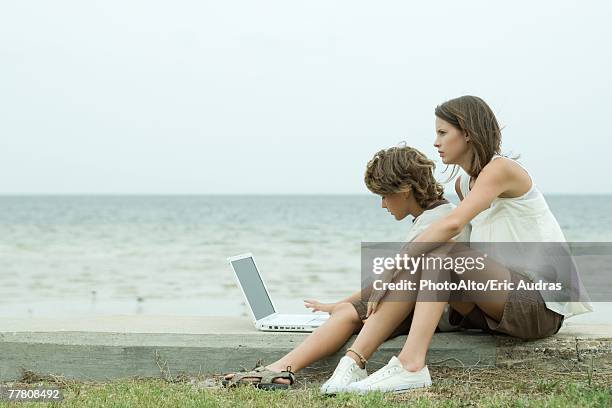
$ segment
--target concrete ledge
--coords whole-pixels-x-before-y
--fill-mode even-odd
[[[215,374],[253,367],[259,358],[269,363],[287,352],[304,339],[307,334],[297,333],[267,333],[255,331],[249,319],[243,318],[110,316],[78,320],[63,321],[50,319],[3,319],[0,323],[0,381],[19,379],[23,370],[30,370],[42,375],[61,375],[68,378],[86,380],[103,380],[136,376],[149,377],[173,377],[179,374]],[[526,342],[501,336],[492,336],[474,332],[442,333],[434,335],[428,357],[428,365],[480,367],[544,366],[572,370],[591,366],[600,370],[612,369],[612,326],[574,326],[568,325],[558,334],[548,339]],[[370,369],[375,369],[385,364],[391,356],[398,353],[406,338],[402,336],[384,343],[371,360]],[[344,353],[344,349],[306,370],[329,374]]]

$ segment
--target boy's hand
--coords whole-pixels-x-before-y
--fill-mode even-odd
[[[312,299],[307,299],[303,301],[306,308],[312,309],[312,312],[320,311],[325,312],[331,314],[337,303],[322,303],[316,300]]]

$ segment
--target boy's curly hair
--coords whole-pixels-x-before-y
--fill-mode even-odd
[[[417,149],[404,145],[378,151],[367,164],[364,179],[367,188],[372,192],[379,195],[391,194],[408,191],[410,186],[418,204],[424,208],[443,197],[444,187],[436,181],[433,174],[436,165]]]

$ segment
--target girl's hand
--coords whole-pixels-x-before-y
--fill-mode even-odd
[[[316,300],[312,299],[307,299],[303,301],[306,308],[312,309],[312,312],[320,311],[325,312],[331,314],[337,303],[322,303]]]
[[[373,314],[376,312],[378,305],[379,302],[377,301],[369,301],[367,304],[367,309],[366,318],[371,317],[369,316]]]
[[[366,318],[369,317],[376,312],[378,307],[381,300],[384,296],[386,292],[387,291],[373,291],[368,301],[367,306]]]
[[[376,290],[373,286],[367,306],[366,318],[369,317],[377,311],[380,302],[385,295],[387,291],[386,289]],[[394,270],[385,270],[380,277],[383,284],[390,283],[393,279],[395,272]]]

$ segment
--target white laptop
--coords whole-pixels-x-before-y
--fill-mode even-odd
[[[241,289],[251,312],[252,317],[258,330],[267,331],[288,331],[311,332],[315,329],[320,326],[329,318],[329,314],[282,314],[278,313],[270,296],[266,286],[256,265],[252,253],[247,253],[227,258],[234,272],[238,285]]]

